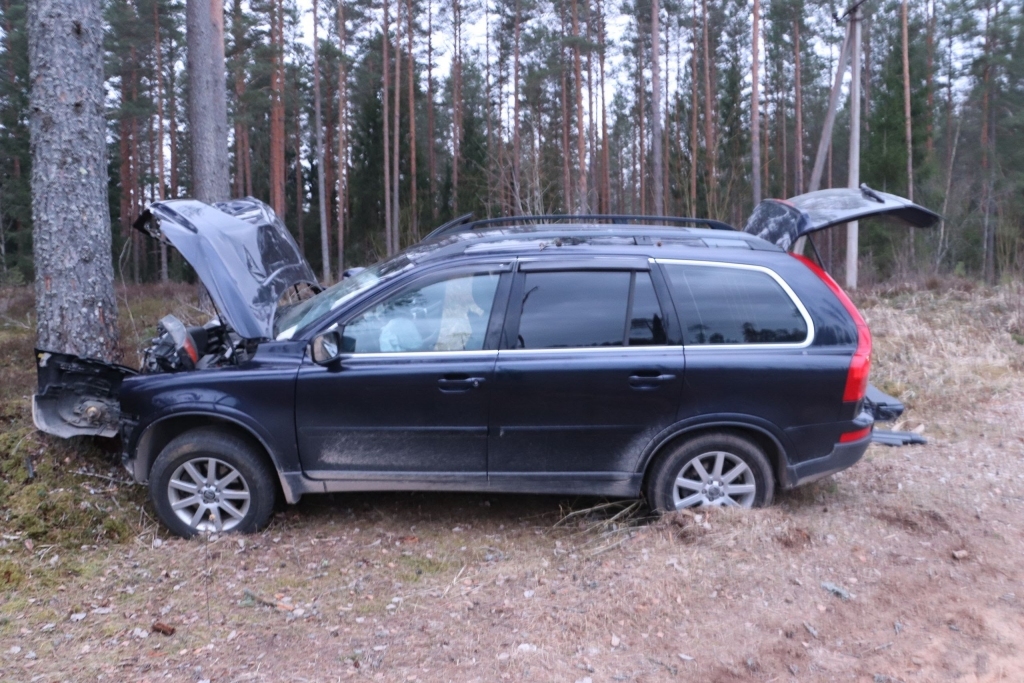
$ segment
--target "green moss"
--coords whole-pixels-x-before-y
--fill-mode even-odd
[[[0,590],[9,590],[18,588],[24,580],[25,576],[21,568],[14,562],[8,559],[0,559]]]

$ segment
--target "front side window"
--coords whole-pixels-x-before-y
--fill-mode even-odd
[[[703,265],[666,263],[662,265],[668,277],[674,301],[678,310],[686,345],[799,343],[806,341],[808,334],[807,323],[794,301],[775,279],[765,272],[743,268]]]
[[[500,273],[480,273],[456,276],[407,289],[370,308],[349,322],[344,328],[343,333],[346,350],[355,353],[384,353],[482,350]]]
[[[514,348],[530,349],[615,347],[666,343],[664,320],[648,273],[624,271],[558,271],[554,272],[529,272],[525,273],[518,335]]]

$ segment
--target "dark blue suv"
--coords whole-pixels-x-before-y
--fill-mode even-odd
[[[869,330],[848,297],[818,265],[785,249],[802,236],[836,223],[883,212],[925,226],[935,215],[902,199],[866,190],[827,191],[760,205],[744,232],[707,220],[593,216],[528,217],[448,224],[405,251],[322,290],[288,233],[265,204],[245,200],[211,206],[187,199],[153,204],[138,227],[177,246],[205,283],[221,317],[201,327],[187,328],[170,315],[163,320],[141,372],[52,352],[38,352],[39,392],[33,401],[36,424],[50,433],[121,436],[126,466],[137,482],[148,483],[153,504],[165,525],[184,537],[202,530],[251,531],[266,525],[279,495],[291,504],[307,493],[382,490],[492,491],[646,497],[653,509],[668,510],[700,505],[757,506],[771,503],[775,489],[801,485],[857,463],[870,442],[874,416],[864,407],[872,347]]]

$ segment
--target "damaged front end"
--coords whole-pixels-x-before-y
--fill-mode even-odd
[[[194,269],[218,310],[218,316],[201,326],[187,326],[171,314],[158,321],[157,334],[142,352],[143,362],[140,370],[48,350],[36,350],[38,389],[33,399],[33,418],[38,430],[64,438],[84,435],[117,437],[122,423],[120,396],[122,382],[136,376],[204,370],[243,363],[251,357],[260,341],[272,338],[279,300],[287,291],[305,286],[308,292],[320,291],[318,281],[288,231],[270,207],[257,199],[249,198],[211,205],[188,199],[152,203],[134,226],[153,238],[173,245]]]
[[[64,438],[82,435],[116,437],[120,427],[120,413],[119,392],[124,378],[139,374],[136,370],[127,367],[60,353],[36,350],[38,390],[33,399],[32,408],[34,424],[41,431]]]

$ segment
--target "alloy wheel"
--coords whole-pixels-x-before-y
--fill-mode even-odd
[[[239,470],[220,459],[209,457],[201,457],[185,461],[174,471],[168,482],[167,489],[168,499],[176,516],[195,530],[203,532],[224,532],[232,530],[243,520],[249,509],[251,498],[248,484]]]
[[[723,451],[710,451],[694,457],[684,465],[677,475],[672,487],[673,501],[676,510],[697,506],[722,506],[752,508],[756,495],[756,485],[753,472],[746,462],[737,455]]]

